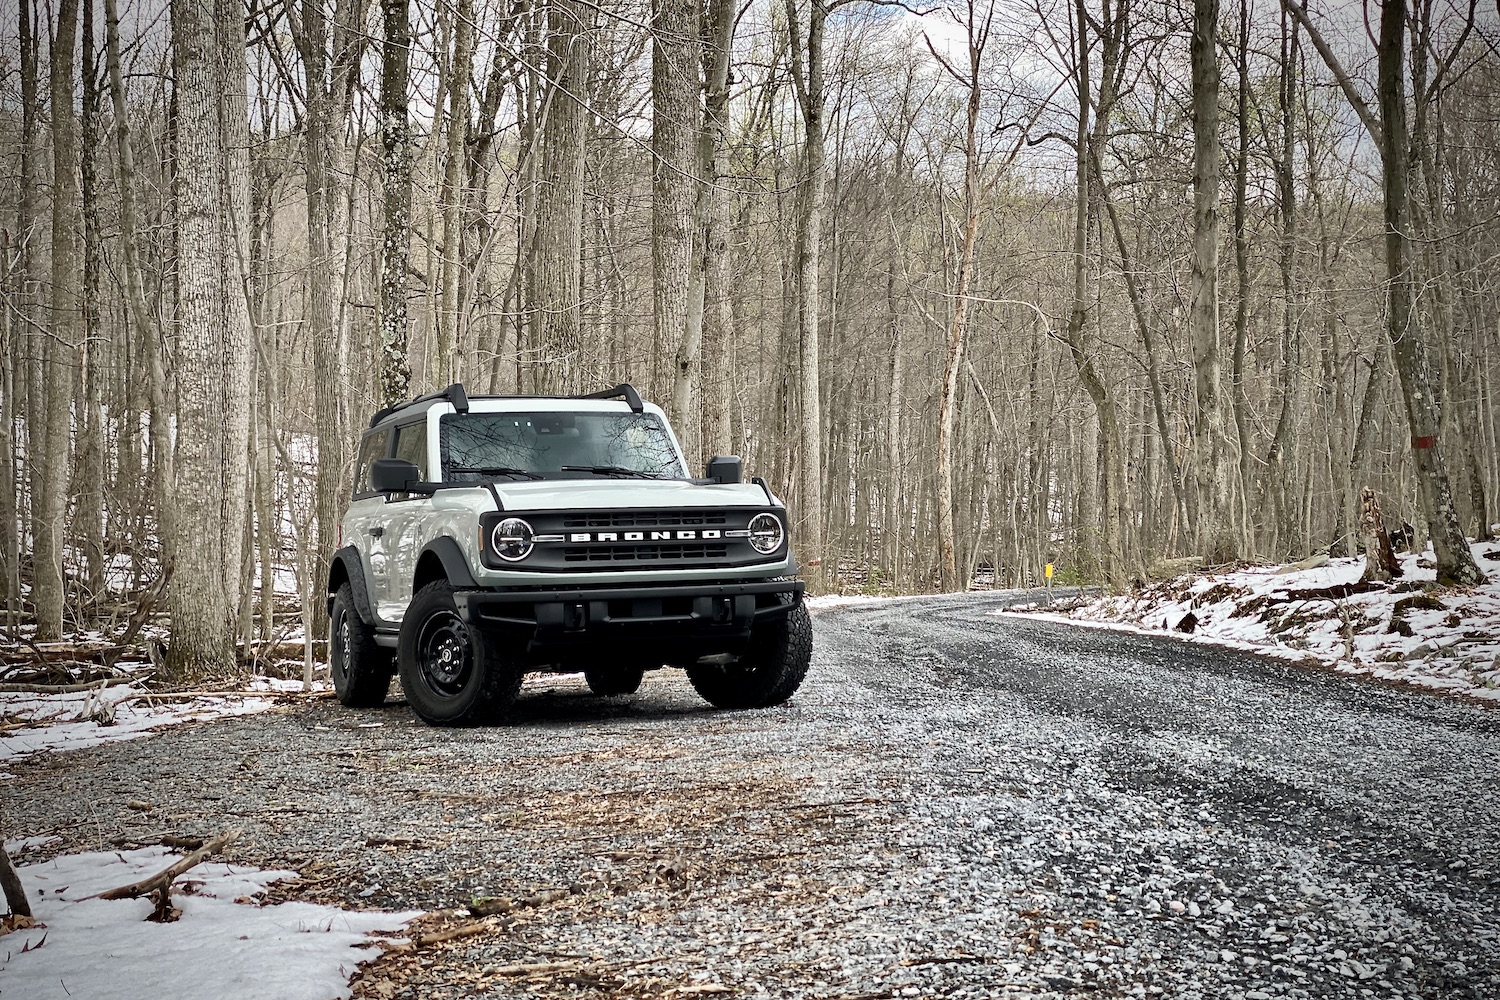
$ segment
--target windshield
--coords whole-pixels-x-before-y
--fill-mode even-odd
[[[667,431],[658,417],[649,413],[587,412],[448,413],[439,419],[441,456],[445,481],[477,481],[485,479],[561,479],[623,477],[682,479],[686,476]]]

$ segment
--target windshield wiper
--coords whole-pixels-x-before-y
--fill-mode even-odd
[[[469,473],[492,476],[501,475],[538,480],[543,479],[542,475],[529,470],[511,467],[495,466],[476,467],[466,466],[451,466],[448,471],[452,473]]]
[[[616,465],[603,465],[585,466],[563,465],[560,471],[589,472],[596,475],[601,475],[656,479],[661,477],[657,474],[648,471],[633,469]]]

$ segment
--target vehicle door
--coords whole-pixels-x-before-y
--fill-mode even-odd
[[[386,593],[381,602],[380,616],[388,622],[400,622],[411,599],[416,566],[424,541],[423,527],[431,508],[431,497],[419,494],[393,494],[386,508],[385,530],[383,534],[389,567]],[[432,473],[429,451],[428,422],[425,413],[416,420],[396,426],[392,457],[417,465],[420,480],[428,481]]]
[[[353,546],[359,552],[368,596],[372,607],[377,609],[388,584],[389,567],[384,536],[388,505],[383,494],[370,490],[370,466],[375,459],[388,457],[393,435],[389,427],[368,433],[362,438],[356,462],[353,496],[343,521],[343,546]]]

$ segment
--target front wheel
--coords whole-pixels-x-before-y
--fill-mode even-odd
[[[385,701],[394,669],[391,653],[375,644],[373,630],[363,622],[354,604],[350,584],[344,583],[337,589],[331,609],[328,652],[331,678],[337,697],[344,706],[364,708],[380,706]]]
[[[516,661],[485,641],[483,635],[463,621],[457,610],[451,584],[445,580],[428,584],[416,593],[403,620],[398,649],[399,674],[407,700],[418,716],[431,725],[447,726],[468,725],[501,720],[515,703],[525,672]]]
[[[724,665],[698,665],[687,668],[688,679],[700,696],[716,707],[727,709],[742,709],[768,707],[784,702],[794,694],[804,680],[810,665],[812,630],[806,606],[799,604],[784,617],[760,624],[754,629],[748,649],[735,663]]]

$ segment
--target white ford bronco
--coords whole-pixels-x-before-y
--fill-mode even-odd
[[[679,445],[659,407],[644,403],[629,385],[582,397],[470,396],[458,385],[376,413],[361,438],[353,492],[327,579],[330,669],[337,695],[346,706],[381,705],[396,672],[412,710],[431,725],[460,725],[502,720],[513,705],[526,672],[583,672],[592,691],[605,696],[635,693],[647,669],[682,667],[698,694],[721,709],[764,707],[786,701],[802,683],[810,664],[811,626],[790,548],[786,507],[759,478],[743,483],[739,458],[714,457],[701,480],[690,477]]]

